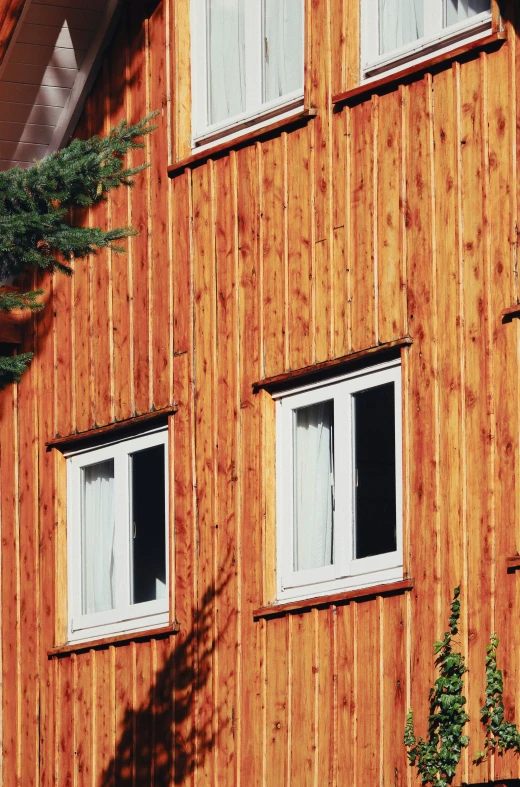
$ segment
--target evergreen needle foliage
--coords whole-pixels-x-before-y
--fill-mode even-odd
[[[123,158],[129,150],[143,147],[142,137],[155,128],[150,122],[155,112],[132,126],[124,120],[105,137],[95,136],[87,140],[74,140],[65,148],[36,163],[27,170],[15,168],[0,173],[0,283],[11,277],[19,276],[32,268],[40,270],[57,269],[66,274],[72,274],[72,260],[94,254],[104,247],[118,253],[125,250],[117,242],[137,233],[130,226],[106,230],[96,227],[75,227],[71,220],[71,209],[88,207],[105,198],[109,191],[122,185],[133,186],[133,177],[149,165],[145,164],[131,168],[123,167]],[[16,308],[35,310],[42,307],[38,300],[39,290],[20,294],[0,291],[0,311],[8,312]],[[0,358],[0,388],[13,381],[17,382],[33,356],[27,354],[9,358]]]
[[[33,353],[26,353],[11,357],[6,357],[0,356],[0,389],[10,383],[19,382],[23,373],[24,373],[33,357]]]
[[[412,709],[407,715],[404,738],[409,760],[411,766],[416,766],[423,785],[434,787],[448,787],[452,782],[463,748],[468,746],[469,738],[461,733],[469,718],[464,709],[467,700],[463,695],[463,675],[467,671],[462,654],[453,649],[452,641],[458,632],[458,623],[460,615],[460,588],[455,588],[449,621],[449,631],[445,632],[443,640],[433,644],[439,676],[429,693],[430,709],[427,740],[415,738],[413,715]]]
[[[501,753],[511,750],[520,755],[520,734],[515,724],[504,720],[503,683],[502,671],[497,668],[497,649],[500,639],[493,633],[490,638],[490,643],[487,648],[486,665],[486,697],[485,704],[481,709],[481,720],[486,730],[486,738],[483,751],[477,753],[474,758],[475,762],[482,762],[491,753],[497,750]]]
[[[15,309],[29,309],[33,311],[39,310],[43,308],[43,304],[38,301],[38,297],[44,292],[41,290],[38,290],[22,294],[15,292],[4,292],[0,291],[0,311],[9,312]]]

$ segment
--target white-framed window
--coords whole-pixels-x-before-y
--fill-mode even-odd
[[[239,133],[245,128],[296,112],[303,106],[304,42],[304,0],[191,0],[192,58],[192,107],[193,143],[198,146]]]
[[[425,59],[433,54],[448,51],[461,42],[475,40],[491,30],[491,0],[361,0],[362,24],[361,69],[363,79],[375,77],[385,72],[391,73],[409,64]]]
[[[168,583],[168,471],[167,431],[165,427],[88,449],[66,454],[67,470],[67,542],[68,564],[68,641],[88,640],[104,636],[158,627],[169,624]]]
[[[401,369],[399,361],[392,361],[276,395],[277,578],[279,600],[307,598],[349,589],[354,589],[400,580],[403,574],[402,519],[402,462]]]

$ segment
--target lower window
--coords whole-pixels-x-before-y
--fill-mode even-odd
[[[67,455],[67,535],[68,543],[69,641],[82,640],[165,625],[169,622],[168,595],[168,568],[167,429],[162,429],[125,439],[95,448]]]
[[[302,598],[402,579],[402,478],[401,373],[399,361],[394,361],[277,395],[277,501],[278,599]]]

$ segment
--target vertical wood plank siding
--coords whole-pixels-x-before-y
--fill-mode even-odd
[[[444,632],[453,587],[462,586],[461,644],[471,670],[467,678],[471,744],[455,784],[519,778],[519,761],[505,756],[476,767],[471,760],[484,741],[478,713],[483,701],[485,649],[491,630],[500,636],[499,661],[504,671],[507,718],[514,719],[520,701],[519,572],[506,573],[505,558],[520,551],[519,320],[503,323],[500,313],[518,300],[517,259],[520,49],[512,25],[505,45],[434,69],[333,112],[331,95],[357,84],[357,4],[341,0],[309,1],[307,95],[318,116],[301,127],[221,155],[167,178],[167,164],[189,154],[189,86],[178,70],[188,68],[187,1],[162,0],[153,10],[143,4],[126,5],[77,130],[82,137],[158,109],[157,129],[131,163],[152,162],[131,193],[117,192],[96,209],[75,214],[76,222],[109,226],[131,223],[140,230],[123,255],[105,253],[76,264],[73,278],[47,275],[40,281],[48,307],[30,324],[23,349],[35,348],[36,358],[21,384],[0,393],[1,657],[2,785],[126,787],[179,784],[201,787],[405,786],[416,784],[407,764],[402,738],[406,711],[413,704],[419,735],[426,732],[429,687],[434,677],[432,643]],[[409,335],[414,339],[403,360],[405,567],[416,583],[409,594],[378,597],[254,621],[253,610],[273,599],[275,583],[274,414],[269,394],[253,393],[252,382]],[[64,502],[58,464],[43,442],[169,406],[179,407],[171,422],[172,609],[181,634],[47,658],[63,613],[54,601],[67,594],[55,570]]]

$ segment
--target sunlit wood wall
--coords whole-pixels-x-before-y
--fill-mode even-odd
[[[102,133],[125,116],[135,120],[158,108],[157,129],[131,162],[152,161],[130,194],[122,192],[76,220],[110,226],[130,223],[141,231],[124,255],[106,254],[76,264],[74,276],[43,279],[47,307],[34,321],[22,347],[37,354],[21,385],[0,396],[2,754],[0,780],[5,787],[191,785],[391,787],[416,784],[401,744],[406,710],[413,705],[420,733],[426,732],[428,690],[434,677],[432,642],[445,630],[453,587],[462,589],[461,647],[468,660],[467,687],[471,742],[456,785],[519,777],[519,761],[505,756],[475,767],[471,757],[484,741],[478,713],[483,702],[485,649],[490,632],[498,632],[508,717],[518,720],[520,584],[504,561],[520,548],[519,417],[519,320],[502,322],[502,311],[519,300],[517,256],[518,179],[517,99],[520,51],[513,25],[505,22],[509,39],[333,108],[331,96],[357,84],[357,3],[328,0],[308,1],[306,98],[318,117],[168,177],[166,166],[184,155],[189,116],[184,19],[188,3],[165,0],[155,7],[127,4],[79,125],[78,135]],[[414,581],[413,590],[254,621],[252,611],[273,599],[274,475],[274,421],[269,393],[253,393],[252,382],[409,336],[414,343],[403,351],[405,570]],[[171,424],[172,511],[170,531],[174,554],[174,613],[181,633],[50,657],[66,593],[57,555],[65,507],[57,450],[45,451],[44,442],[171,406],[179,405]]]

